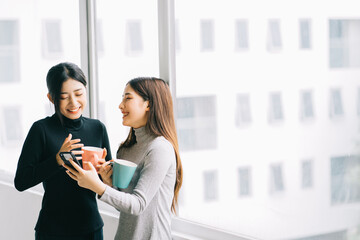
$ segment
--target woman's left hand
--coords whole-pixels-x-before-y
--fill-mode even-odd
[[[79,186],[89,189],[96,193],[100,196],[105,192],[106,185],[101,181],[96,170],[93,165],[89,162],[85,162],[91,170],[84,170],[71,159],[70,160],[71,164],[73,165],[76,170],[72,169],[64,164],[62,165],[67,169],[66,173],[74,180],[77,181]]]

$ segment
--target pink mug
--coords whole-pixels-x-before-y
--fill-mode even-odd
[[[88,170],[90,170],[89,166],[86,164],[85,163],[90,161],[97,170],[97,166],[100,162],[100,160],[105,158],[106,156],[106,151],[104,147],[104,149],[97,147],[87,146],[82,147],[82,149],[83,152],[82,156],[83,169]],[[94,157],[97,156],[98,158]]]

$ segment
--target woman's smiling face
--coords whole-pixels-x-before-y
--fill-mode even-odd
[[[87,99],[86,96],[86,91],[85,87],[81,82],[74,80],[70,78],[62,84],[61,92],[60,94],[59,109],[62,115],[70,119],[75,119],[79,118],[82,114],[86,106]]]
[[[137,93],[131,88],[130,84],[128,84],[125,88],[123,96],[123,99],[119,106],[119,108],[121,111],[123,115],[123,125],[135,128],[139,128],[145,126],[147,121],[149,108],[149,104],[148,101],[144,101],[144,99]]]

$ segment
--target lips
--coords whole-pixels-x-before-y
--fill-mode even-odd
[[[130,114],[127,112],[122,112],[123,116],[123,118],[124,118]]]
[[[81,107],[76,107],[78,108],[71,109],[67,109],[68,112],[72,114],[76,114],[80,111]]]

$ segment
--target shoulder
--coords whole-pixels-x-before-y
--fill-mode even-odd
[[[31,129],[36,129],[41,130],[48,127],[50,125],[54,124],[54,119],[51,117],[45,117],[45,118],[35,121],[32,125]]]
[[[152,154],[158,155],[170,157],[175,157],[175,152],[173,147],[171,143],[165,138],[161,136],[157,137],[156,137],[150,142],[149,147],[149,152],[154,153]]]

